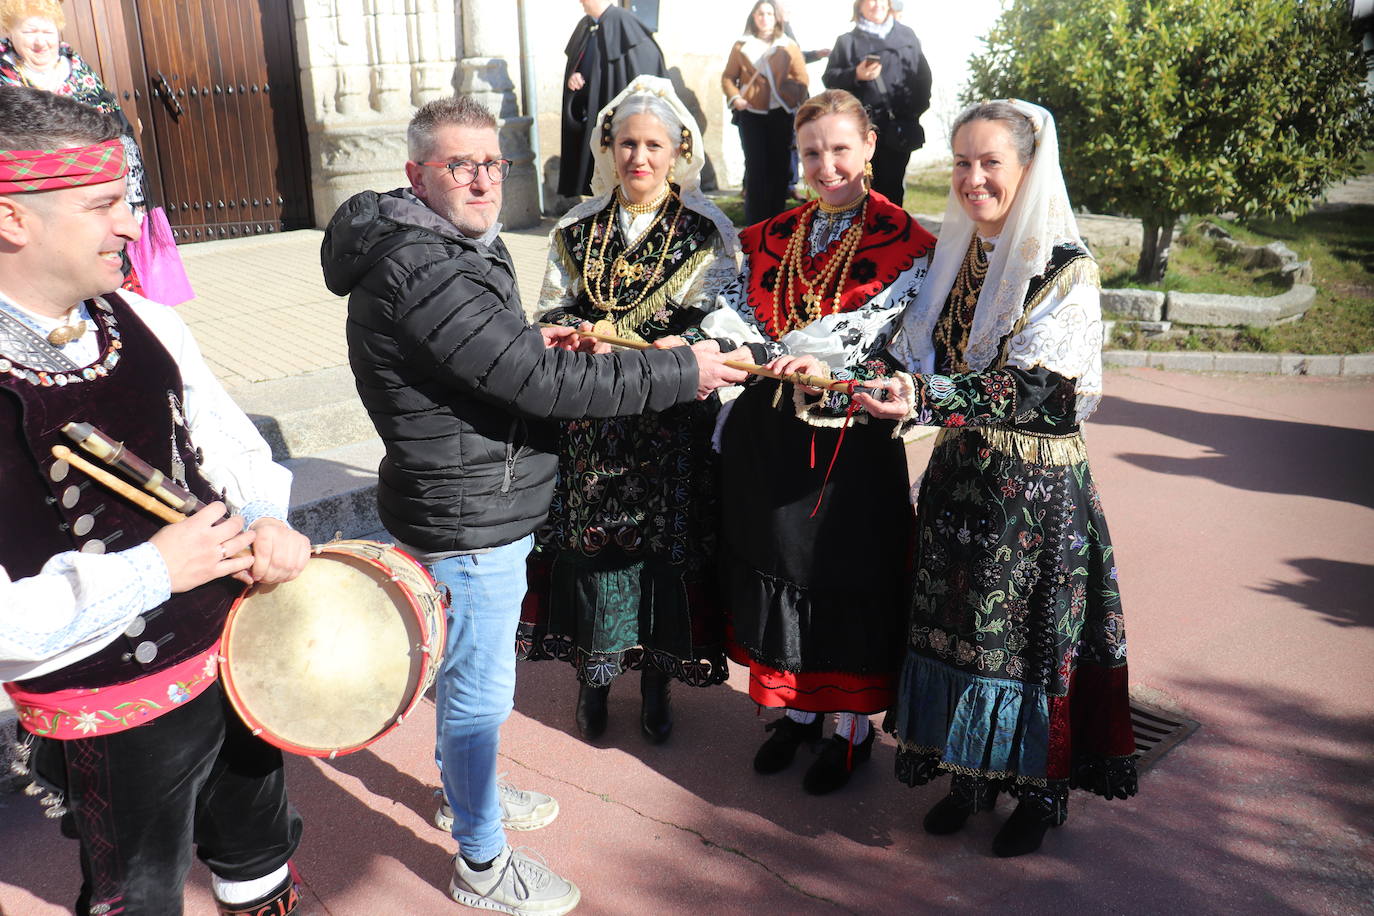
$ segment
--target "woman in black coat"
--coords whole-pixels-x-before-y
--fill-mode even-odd
[[[853,16],[856,28],[836,39],[823,79],[825,87],[845,90],[855,95],[864,105],[878,134],[877,147],[872,160],[874,189],[899,206],[903,203],[905,170],[911,153],[924,145],[924,134],[918,119],[930,107],[931,73],[914,31],[893,17],[890,0],[855,0]]]

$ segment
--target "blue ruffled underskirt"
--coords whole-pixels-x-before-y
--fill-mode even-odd
[[[1049,710],[1044,688],[1014,680],[976,676],[908,650],[900,677],[894,727],[904,748],[939,754],[941,769],[1000,778],[1045,779],[1049,744]]]

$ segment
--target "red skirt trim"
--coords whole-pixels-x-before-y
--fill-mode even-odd
[[[869,675],[840,672],[792,672],[780,671],[747,657],[739,647],[731,644],[729,652],[731,659],[749,667],[749,693],[752,700],[761,706],[773,708],[788,708],[817,713],[848,712],[867,715],[885,711],[895,702],[896,674],[879,674]]]

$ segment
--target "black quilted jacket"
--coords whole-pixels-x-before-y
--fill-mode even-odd
[[[347,340],[357,391],[387,449],[379,469],[378,505],[381,521],[394,538],[426,551],[462,551],[504,545],[532,532],[546,517],[555,479],[559,419],[621,415],[661,409],[694,398],[697,381],[696,361],[688,348],[595,356],[545,348],[541,334],[524,319],[509,253],[498,238],[489,247],[466,237],[406,191],[364,192],[346,201],[329,223],[320,255],[328,288],[348,297]]]

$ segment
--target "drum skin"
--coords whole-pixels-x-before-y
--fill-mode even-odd
[[[332,757],[360,751],[400,725],[435,679],[444,644],[444,607],[432,578],[420,564],[394,546],[363,540],[345,540],[314,547],[302,574],[287,583],[250,587],[231,609],[223,636],[221,675],[227,698],[256,735],[286,751],[309,756]]]

